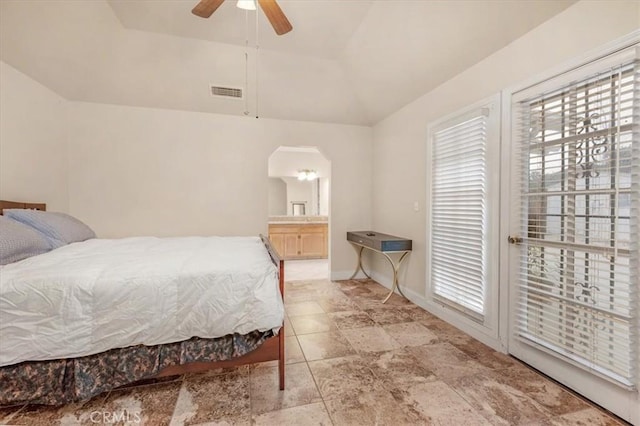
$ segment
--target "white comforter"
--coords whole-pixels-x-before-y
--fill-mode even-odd
[[[3,267],[0,271],[0,367],[28,360],[46,360],[90,355],[111,349],[141,344],[152,345],[181,341],[193,337],[214,338],[233,333],[245,334],[255,330],[279,329],[285,313],[278,287],[277,271],[258,237],[200,237],[166,238],[143,237],[111,240],[96,239],[73,244]]]

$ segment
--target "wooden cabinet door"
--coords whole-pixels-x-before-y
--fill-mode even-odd
[[[300,235],[300,246],[301,256],[308,257],[316,257],[320,258],[324,256],[325,250],[325,234],[321,232],[312,232],[308,233],[302,232]]]
[[[274,224],[269,224],[269,236],[274,247],[282,259],[286,260],[293,259],[302,259],[327,258],[327,224],[305,224],[303,223],[299,225],[285,224],[278,225]]]
[[[269,234],[269,238],[271,242],[273,247],[276,251],[278,254],[280,258],[284,258],[285,254],[285,249],[284,251],[285,246],[284,239],[285,234],[279,233],[272,233],[274,234]]]
[[[284,258],[294,258],[300,256],[299,238],[299,234],[284,234]]]

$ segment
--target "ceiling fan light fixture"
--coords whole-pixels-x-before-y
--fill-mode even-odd
[[[258,3],[277,35],[282,35],[290,32],[293,28],[291,24],[278,4],[276,0],[237,0],[237,7],[246,10],[256,10]],[[197,16],[203,18],[208,18],[223,4],[225,0],[200,0],[198,4],[192,9],[192,13]]]
[[[248,10],[256,10],[256,4],[255,0],[238,0],[237,3],[237,7],[241,9]]]

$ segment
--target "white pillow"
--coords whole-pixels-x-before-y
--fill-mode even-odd
[[[21,223],[0,215],[0,265],[4,265],[22,260],[32,256],[48,252],[52,249],[50,242],[46,239],[44,235],[30,227]]]
[[[8,218],[13,219],[27,225],[43,234],[51,244],[52,248],[57,248],[70,243],[75,242],[84,241],[96,237],[94,231],[81,221],[69,215],[62,213],[22,209],[4,209],[4,215]]]

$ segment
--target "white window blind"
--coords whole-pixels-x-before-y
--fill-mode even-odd
[[[487,264],[487,117],[488,109],[481,109],[433,133],[432,146],[431,231],[431,286],[434,298],[460,310],[474,319],[482,321],[485,311]]]
[[[640,147],[638,119],[640,111],[640,74],[637,62],[633,61],[549,91],[517,101],[514,105],[516,131],[521,161],[521,230],[524,240],[519,277],[517,338],[617,383],[631,388],[636,381],[638,325],[638,229],[640,178]]]

